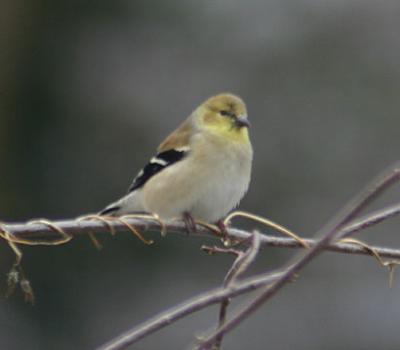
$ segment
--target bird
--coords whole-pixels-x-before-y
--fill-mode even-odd
[[[99,215],[112,217],[144,212],[154,214],[160,219],[169,219],[182,218],[185,222],[189,232],[195,227],[195,220],[222,225],[223,219],[229,212],[237,206],[247,191],[250,183],[253,154],[253,150],[249,135],[249,122],[245,103],[241,98],[231,93],[221,93],[207,99],[194,110],[185,121],[162,142],[157,149],[157,153],[137,175],[130,186],[127,194],[101,211]]]

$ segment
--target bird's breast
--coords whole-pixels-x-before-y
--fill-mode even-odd
[[[252,152],[251,145],[241,146],[223,144],[208,141],[200,138],[199,143],[207,141],[204,145],[198,144],[193,146],[191,151],[185,158],[165,169],[148,181],[142,190],[142,199],[146,210],[157,214],[162,218],[169,218],[180,217],[183,212],[190,212],[195,218],[210,222],[213,222],[221,218],[237,205],[248,189],[251,174]]]

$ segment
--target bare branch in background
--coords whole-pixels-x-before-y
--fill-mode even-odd
[[[109,342],[97,348],[97,350],[118,350],[123,349],[156,332],[187,316],[214,304],[220,303],[227,298],[235,297],[255,290],[270,283],[278,278],[282,272],[275,272],[266,276],[265,274],[247,279],[239,283],[227,288],[219,288],[205,292],[194,297],[181,304],[161,313],[139,325],[130,329]]]

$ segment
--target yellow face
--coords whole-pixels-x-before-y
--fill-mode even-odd
[[[201,128],[232,140],[243,141],[249,141],[248,131],[249,123],[247,117],[247,112],[245,104],[239,97],[229,94],[220,94],[210,98],[201,105],[197,110],[200,121]]]

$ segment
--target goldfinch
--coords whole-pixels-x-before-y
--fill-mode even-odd
[[[100,212],[100,215],[117,216],[139,212],[146,212],[156,214],[161,219],[182,218],[191,220],[196,219],[212,223],[216,222],[221,219],[238,204],[247,191],[250,182],[253,151],[248,132],[249,125],[245,103],[237,96],[228,93],[224,93],[209,98],[192,112],[190,116],[173,132],[161,143],[157,150],[157,155],[137,174],[126,195]]]

